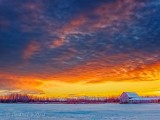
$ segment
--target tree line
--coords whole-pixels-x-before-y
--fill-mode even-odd
[[[92,104],[97,103],[95,104],[102,103],[119,103],[120,101],[118,97],[102,97],[104,98],[96,97],[77,97],[61,98],[53,98],[45,97],[41,97],[25,94],[9,94],[11,95],[0,96],[0,103],[47,103],[45,104],[49,103],[64,104]],[[159,98],[158,103],[160,103],[160,99]]]
[[[0,103],[60,103],[69,104],[88,103],[117,103],[119,102],[119,98],[114,97],[110,98],[106,98],[92,97],[81,97],[71,98],[73,97],[65,98],[53,98],[43,97],[39,97],[31,95],[23,94],[9,94],[11,95],[0,96]]]

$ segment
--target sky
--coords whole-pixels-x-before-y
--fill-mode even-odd
[[[0,0],[0,95],[12,94],[13,93],[29,94],[52,97],[85,96],[93,96],[97,97],[102,96],[118,96],[124,91],[131,91],[136,92],[141,95],[160,95],[160,21],[160,0]]]

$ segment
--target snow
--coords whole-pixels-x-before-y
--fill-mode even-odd
[[[0,120],[152,120],[159,120],[160,116],[160,104],[0,104]]]
[[[137,98],[133,98],[130,100],[158,100],[160,98],[156,97],[158,98],[144,98],[141,97]]]
[[[128,96],[129,97],[134,98],[138,98],[139,97],[137,93],[131,92],[125,92]]]

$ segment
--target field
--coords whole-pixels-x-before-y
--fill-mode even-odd
[[[160,118],[160,104],[0,104],[0,120],[159,120]]]

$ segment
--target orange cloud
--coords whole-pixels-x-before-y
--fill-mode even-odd
[[[111,56],[105,57],[107,56],[99,56],[99,59],[90,60],[84,63],[85,64],[77,65],[77,66],[63,72],[52,75],[49,75],[48,80],[68,82],[69,83],[77,82],[90,83],[99,83],[112,81],[116,82],[127,81],[155,81],[160,80],[159,78],[160,74],[159,73],[160,67],[158,63],[159,62],[157,58],[155,57],[155,58],[153,57],[157,54],[148,55],[146,56],[144,52],[134,52],[136,53],[118,54],[120,55]],[[146,64],[150,62],[152,65]],[[153,59],[148,59],[151,58]]]
[[[75,86],[82,85],[86,87],[88,86],[97,85],[97,86],[102,83],[105,84],[113,82],[116,84],[120,84],[128,82],[127,81],[131,84],[136,82],[137,84],[140,82],[152,82],[152,84],[155,84],[157,80],[158,82],[160,79],[160,72],[159,74],[160,68],[160,62],[157,58],[156,56],[158,53],[150,55],[146,53],[142,52],[137,52],[135,53],[131,53],[115,55],[106,57],[102,55],[100,59],[96,59],[90,60],[85,63],[61,72],[54,74],[48,74],[48,71],[44,70],[43,77],[40,77],[39,74],[29,75],[21,76],[23,75],[17,75],[9,73],[2,73],[0,74],[0,78],[1,90],[5,90],[9,89],[14,90],[20,90],[25,93],[25,92],[32,93],[40,93],[49,94],[46,92],[48,89],[51,93],[56,89],[60,89],[55,87],[57,85],[62,87],[64,83],[65,89],[67,89],[67,84],[71,84],[69,85],[75,84]],[[51,86],[47,89],[45,85],[45,82],[47,86],[50,82],[53,85]],[[152,64],[147,64],[147,62],[152,62]],[[62,93],[56,93],[56,95],[60,95]],[[130,58],[131,54],[134,59]],[[43,92],[44,88],[46,90],[45,93]],[[114,61],[116,60],[116,64]],[[70,91],[71,93],[74,91]],[[76,88],[79,89],[80,91],[80,88]],[[119,61],[117,61],[118,58]]]
[[[143,5],[140,1],[134,0],[116,0],[115,2],[107,3],[96,8],[89,12],[82,13],[72,19],[67,23],[65,25],[58,28],[55,26],[57,25],[54,19],[50,19],[42,13],[45,12],[45,7],[42,2],[38,3],[30,2],[25,5],[21,6],[22,8],[28,10],[30,14],[20,16],[23,24],[21,26],[22,30],[25,31],[32,31],[39,27],[42,26],[42,29],[45,30],[44,34],[50,37],[51,39],[53,35],[58,37],[58,39],[52,40],[49,46],[48,44],[49,49],[50,48],[56,48],[61,46],[68,42],[67,40],[68,40],[67,36],[73,34],[90,34],[101,29],[107,28],[105,33],[109,33],[111,35],[118,32],[123,29],[124,25],[123,23],[130,22],[126,24],[131,24],[131,21],[134,21],[134,14],[137,9],[143,6]],[[97,17],[93,19],[89,17],[91,16],[91,15]],[[27,21],[30,23],[23,23],[23,21]],[[36,24],[33,26],[27,24],[29,24]]]
[[[82,64],[77,65],[64,71],[59,72],[52,74],[51,75],[51,71],[48,73],[49,68],[45,68],[43,73],[43,77],[41,79],[41,75],[37,74],[34,74],[35,77],[40,79],[52,81],[61,81],[69,83],[77,82],[90,83],[99,83],[111,81],[119,82],[124,81],[154,81],[159,80],[159,76],[160,76],[159,72],[160,68],[159,64],[159,60],[157,56],[160,53],[156,53],[150,54],[144,52],[138,51],[134,51],[134,52],[119,54],[106,56],[104,53],[97,53],[97,58],[95,59],[91,59]],[[65,53],[61,55],[57,58],[52,59],[58,61],[62,61],[62,65],[66,60],[68,60],[75,56],[78,51],[74,50],[75,49],[70,49],[69,52]]]
[[[34,41],[33,41],[29,43],[25,49],[23,53],[23,58],[26,59],[30,59],[31,57],[39,52],[41,48],[41,46],[38,42]]]
[[[43,93],[43,90],[40,90],[37,88],[43,84],[43,82],[34,77],[31,77],[30,75],[30,77],[18,75],[7,73],[0,73],[0,81],[1,87],[0,85],[0,90],[8,90],[8,92],[10,91],[17,90],[23,92],[23,93],[28,91],[28,94],[32,93],[39,94]]]
[[[87,22],[85,16],[81,15],[73,19],[60,30],[59,33],[62,33],[64,35],[72,34],[73,33],[80,30],[78,29]]]
[[[113,34],[123,29],[123,25],[121,23],[134,21],[134,17],[133,16],[135,12],[135,10],[143,6],[144,5],[140,2],[136,0],[116,0],[116,1],[111,3],[107,3],[101,6],[99,6],[95,9],[89,12],[83,13],[81,15],[77,16],[74,18],[68,23],[63,27],[55,32],[52,33],[55,34],[64,39],[64,41],[65,41],[68,35],[71,34],[89,34],[94,32],[100,29],[103,29],[108,27],[108,31],[105,32],[112,34]],[[95,19],[89,18],[90,14],[94,16],[98,16]]]
[[[56,48],[61,46],[65,44],[65,40],[62,38],[58,38],[60,39],[56,39],[51,42],[53,43],[48,46],[51,48]]]
[[[67,42],[67,36],[70,34],[78,33],[79,29],[81,26],[81,25],[85,24],[86,20],[85,20],[84,16],[80,16],[78,17],[77,17],[73,19],[68,23],[62,27],[62,28],[55,31],[54,29],[53,31],[51,27],[50,29],[50,25],[46,28],[49,29],[46,31],[48,31],[50,35],[57,35],[59,38],[52,41],[51,45],[49,45],[49,48],[55,48],[59,47],[63,45]],[[48,23],[50,24],[52,23]]]

